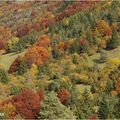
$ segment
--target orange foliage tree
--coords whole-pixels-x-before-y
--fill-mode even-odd
[[[40,110],[40,103],[42,99],[41,99],[39,94],[29,89],[25,89],[27,88],[23,89],[21,93],[18,95],[13,97],[12,100],[13,105],[16,107],[17,111],[23,118],[28,119],[33,119],[37,118]]]
[[[5,27],[1,27],[0,25],[0,40],[5,40],[5,41],[9,40],[12,36],[12,33],[10,29]]]
[[[35,47],[30,48],[27,52],[25,56],[25,57],[27,61],[28,65],[36,64],[38,66],[43,65],[49,58],[49,54],[46,48],[37,46],[33,46]]]
[[[40,36],[38,39],[38,43],[37,41],[36,46],[41,46],[46,48],[50,46],[51,42],[50,38],[46,35],[42,35],[44,36]]]
[[[11,99],[8,99],[4,101],[0,104],[0,111],[3,111],[5,115],[6,118],[9,119],[14,119],[15,118],[17,114],[15,106],[12,104]]]
[[[97,25],[97,28],[100,34],[104,35],[102,36],[106,35],[111,36],[112,35],[112,31],[109,25],[106,21],[102,20],[100,20]]]
[[[12,37],[12,33],[10,29],[6,27],[1,27],[0,25],[0,50],[5,50],[6,53],[7,51],[7,41]]]

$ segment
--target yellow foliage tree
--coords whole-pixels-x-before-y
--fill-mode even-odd
[[[15,119],[13,118],[17,115],[15,106],[10,102],[7,103],[7,101],[5,104],[1,104],[0,107],[0,111],[4,111],[3,112],[7,118],[8,119]]]
[[[29,71],[30,75],[31,75],[32,79],[36,79],[36,77],[38,73],[38,69],[37,65],[33,64],[32,65]]]
[[[103,36],[107,35],[110,36],[112,35],[112,31],[110,27],[106,21],[102,20],[100,20],[97,25],[97,29],[99,33]]]
[[[108,60],[108,64],[111,66],[116,66],[120,65],[120,59],[118,58],[112,58]]]
[[[8,47],[10,51],[14,51],[16,47],[17,42],[18,44],[19,38],[17,37],[12,37],[8,42]]]

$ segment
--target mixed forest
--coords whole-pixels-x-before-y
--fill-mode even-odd
[[[72,119],[70,120],[79,119],[120,119],[120,2],[116,0],[104,0],[106,1],[98,0],[73,0],[68,1],[62,0],[59,1],[45,0],[22,1],[13,0],[9,1],[0,1],[0,119]]]

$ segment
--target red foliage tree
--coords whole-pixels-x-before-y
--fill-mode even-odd
[[[89,119],[90,120],[97,120],[98,118],[99,117],[95,114],[94,114],[90,116]]]
[[[6,41],[4,40],[0,40],[0,50],[3,49],[1,50],[6,50]]]
[[[40,110],[40,98],[38,94],[33,91],[29,89],[25,89],[27,88],[23,89],[21,93],[18,95],[13,97],[12,100],[13,105],[16,107],[17,111],[23,118],[28,119],[33,119],[37,118]]]
[[[42,17],[39,22],[42,27],[48,27],[50,25],[55,23],[55,19],[50,17]]]
[[[84,45],[89,46],[89,42],[85,39],[81,39],[79,43],[80,47],[82,47]]]
[[[16,72],[20,64],[20,58],[18,56],[18,59],[17,57],[11,65],[8,71],[8,73],[11,73]]]
[[[36,31],[40,31],[41,29],[41,27],[39,23],[38,22],[33,24],[32,25],[32,29],[34,29]]]
[[[30,32],[32,27],[31,23],[26,23],[28,24],[25,24],[17,29],[17,37],[21,37],[20,38],[24,36]]]
[[[66,103],[70,96],[70,94],[68,90],[64,88],[61,88],[58,92],[58,98],[60,99],[61,103],[65,104]]]

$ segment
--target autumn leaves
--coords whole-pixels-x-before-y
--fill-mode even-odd
[[[39,38],[38,37],[38,42],[34,45],[32,46],[34,47],[29,48],[24,57],[18,57],[12,64],[9,70],[9,73],[16,72],[18,69],[21,62],[25,61],[25,62],[29,68],[30,67],[31,67],[32,64],[37,64],[35,65],[40,66],[44,64],[48,60],[50,55],[49,56],[48,47],[50,46],[50,42],[51,42],[48,36],[43,36]]]

